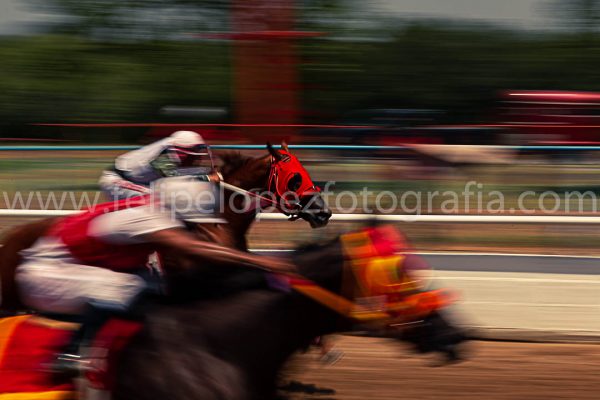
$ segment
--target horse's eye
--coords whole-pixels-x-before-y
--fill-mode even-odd
[[[289,191],[294,191],[294,192],[298,190],[302,184],[302,178],[301,174],[297,173],[295,173],[289,180],[287,186],[287,187]]]

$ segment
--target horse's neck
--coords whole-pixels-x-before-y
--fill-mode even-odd
[[[294,263],[298,268],[300,274],[330,291],[341,294],[343,281],[345,277],[345,258],[342,245],[338,238],[328,243],[315,246],[311,246],[296,252],[293,257]]]
[[[223,216],[228,224],[200,224],[196,226],[196,233],[200,239],[240,250],[247,250],[247,243],[246,236],[250,228],[256,217],[256,211],[250,211],[243,213],[237,213],[228,207],[228,196],[223,204],[227,205],[224,211]]]
[[[196,226],[195,232],[199,239],[221,245],[221,246],[234,248],[242,250],[246,250],[235,233],[229,225],[217,224],[201,224]]]
[[[256,211],[251,211],[244,213],[237,213],[228,208],[224,211],[224,218],[229,222],[224,228],[228,231],[232,246],[233,247],[243,250],[247,250],[247,243],[246,236],[256,217]]]
[[[273,368],[279,368],[292,353],[310,344],[315,337],[351,328],[350,322],[342,318],[332,310],[297,292],[282,292],[263,290],[241,293],[235,298],[224,301],[232,311],[228,315],[237,315],[235,310],[239,310],[240,320],[231,323],[237,327],[233,331],[245,338],[239,349],[240,353],[248,356],[247,362],[251,364],[260,355],[249,352],[248,348],[261,349],[263,362],[271,361]],[[305,250],[293,257],[302,274],[329,291],[342,295],[344,274],[344,256],[341,243],[337,240],[328,244]],[[263,340],[268,340],[270,344],[270,354],[264,349]],[[261,330],[266,333],[258,336],[254,330]],[[238,345],[230,343],[231,347]]]
[[[223,203],[225,207],[223,215],[228,223],[224,229],[229,232],[229,240],[233,247],[243,250],[247,250],[247,245],[246,236],[256,217],[258,211],[253,206],[248,210],[243,212],[237,211],[246,209],[242,203],[242,197],[238,195],[232,202],[232,192],[226,192]],[[261,192],[266,189],[269,171],[271,166],[269,162],[264,162],[263,159],[255,159],[256,165],[260,167],[257,170],[257,176],[242,177],[245,171],[243,169],[237,171],[230,176],[226,177],[225,181],[246,190],[261,188]],[[235,211],[232,207],[233,202],[236,209]]]

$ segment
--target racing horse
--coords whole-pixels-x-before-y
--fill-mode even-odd
[[[380,315],[367,320],[342,314],[335,304],[354,301],[355,289],[364,282],[349,272],[347,250],[342,236],[328,243],[299,250],[292,257],[301,275],[309,280],[288,284],[297,289],[303,285],[324,291],[321,296],[307,296],[308,291],[280,289],[281,281],[271,276],[277,282],[265,285],[258,278],[255,286],[225,294],[222,289],[231,288],[231,282],[215,289],[203,276],[189,276],[173,289],[188,298],[184,301],[154,306],[141,333],[134,338],[119,359],[113,389],[113,398],[117,400],[152,400],[158,398],[167,398],[175,400],[194,398],[207,399],[266,400],[275,398],[278,374],[286,360],[295,352],[307,348],[316,336],[368,328],[377,333],[414,344],[416,350],[422,353],[436,351],[444,353],[453,361],[459,358],[459,345],[465,338],[462,332],[449,323],[442,310],[433,308],[422,314],[405,319],[400,323],[392,323]],[[405,317],[409,311],[404,300],[401,313]],[[257,278],[264,277],[265,273],[253,271]],[[396,326],[411,327],[399,331]],[[418,290],[416,295],[428,293]]]
[[[268,154],[261,157],[245,157],[238,153],[226,153],[221,156],[223,162],[220,168],[224,181],[245,190],[254,190],[263,196],[257,195],[250,199],[226,190],[224,198],[224,217],[229,223],[222,225],[196,225],[196,232],[202,239],[242,250],[247,250],[246,234],[254,220],[261,205],[274,206],[289,215],[291,219],[303,218],[314,228],[325,226],[332,214],[323,200],[307,172],[295,156],[291,154],[286,144],[282,142],[282,150],[278,150],[267,144]],[[14,280],[14,274],[21,260],[19,252],[32,246],[38,238],[44,235],[58,218],[47,218],[13,228],[3,238],[0,253],[1,312],[8,315],[23,309]],[[284,198],[285,193],[293,193],[297,202],[292,203]],[[245,200],[259,207],[245,207]],[[177,258],[169,262],[186,262]],[[270,193],[270,197],[265,198],[265,192]]]

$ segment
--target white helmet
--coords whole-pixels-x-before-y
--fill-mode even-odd
[[[193,223],[225,223],[226,221],[220,217],[219,209],[220,205],[220,194],[217,185],[212,182],[207,181],[203,181],[191,176],[180,176],[164,178],[154,182],[152,189],[153,206],[159,207],[160,211],[170,214],[170,217],[182,221]]]
[[[170,141],[172,146],[185,148],[189,148],[194,147],[200,145],[206,145],[206,144],[201,135],[195,132],[191,131],[178,131],[173,133],[170,137]]]
[[[169,136],[169,144],[167,151],[173,163],[178,167],[202,167],[208,172],[214,168],[212,157],[210,150],[200,134],[192,131],[178,131]]]

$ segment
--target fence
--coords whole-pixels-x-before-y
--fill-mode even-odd
[[[528,224],[600,224],[600,217],[586,216],[523,215],[411,215],[407,214],[401,215],[351,214],[333,214],[331,221],[354,222],[374,220],[384,222],[459,223],[483,223]],[[43,217],[62,216],[72,214],[77,212],[77,210],[43,210],[9,209],[0,209],[0,217]],[[277,213],[263,213],[258,215],[258,220],[288,220],[287,216]]]
[[[0,151],[126,151],[139,148],[139,146],[131,145],[84,145],[62,146],[43,145],[37,146],[26,146],[17,145],[13,146],[0,146]],[[408,149],[411,146],[384,146],[362,145],[289,145],[289,148],[297,150],[323,150],[342,151],[346,150],[351,151],[388,151]],[[600,151],[600,146],[546,146],[534,145],[512,146],[483,146],[476,145],[468,147],[475,148],[479,148],[518,151]],[[211,148],[219,150],[262,150],[266,148],[266,145],[244,144],[232,144],[220,145],[211,145]],[[280,147],[278,144],[273,147]]]

